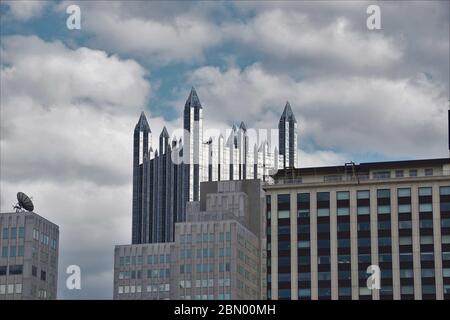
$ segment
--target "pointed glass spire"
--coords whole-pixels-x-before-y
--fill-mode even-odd
[[[169,138],[169,135],[167,130],[165,126],[164,127],[160,135],[160,137]]]
[[[281,117],[280,120],[288,121],[291,120],[294,122],[297,122],[293,112],[292,111],[291,107],[289,102],[287,101],[283,112]]]
[[[192,87],[189,95],[187,99],[185,104],[185,108],[202,108],[201,104],[195,89],[196,88]]]
[[[245,132],[247,131],[247,129],[245,123],[242,121],[239,128]]]
[[[135,130],[144,131],[148,131],[150,134],[151,132],[151,130],[146,117],[144,111],[142,111],[139,119],[136,125]]]

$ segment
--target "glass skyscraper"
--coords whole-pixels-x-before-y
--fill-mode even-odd
[[[185,211],[186,201],[200,201],[200,183],[204,181],[217,181],[259,179],[266,182],[274,172],[287,166],[293,167],[297,160],[297,147],[296,120],[288,103],[280,120],[280,153],[276,147],[272,152],[270,142],[266,140],[254,144],[253,149],[250,148],[250,141],[246,125],[242,122],[238,126],[233,126],[227,139],[221,134],[217,137],[204,138],[203,117],[203,109],[196,91],[193,87],[185,103],[183,121],[183,140],[174,138],[171,143],[169,134],[165,127],[160,136],[158,149],[154,150],[151,145],[151,129],[143,112],[140,117],[134,131],[133,160],[133,207],[132,244],[164,242],[173,241],[175,222],[185,221]],[[285,157],[290,158],[286,163]]]

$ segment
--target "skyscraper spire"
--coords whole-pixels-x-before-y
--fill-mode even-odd
[[[247,131],[247,129],[245,123],[242,121],[239,128],[245,132]]]
[[[149,147],[151,147],[151,131],[144,112],[142,112],[136,125],[134,130],[133,141],[133,183],[132,216],[132,243],[142,243],[142,220],[145,213],[145,205],[147,202],[147,193],[145,192],[145,184],[142,175],[145,164],[149,158]]]
[[[144,112],[143,110],[140,115],[139,119],[135,127],[135,130],[146,131],[148,131],[150,134],[151,132],[151,130]]]
[[[283,112],[280,120],[281,122],[281,119],[290,120],[296,123],[297,121],[293,112],[292,111],[291,107],[289,102],[287,101]]]
[[[279,129],[279,153],[284,157],[282,168],[292,168],[297,166],[297,121],[293,113],[289,102],[287,101],[283,112],[280,118],[278,129]]]
[[[160,135],[160,137],[169,138],[169,135],[167,130],[165,126],[164,126],[162,131]]]
[[[185,108],[202,108],[200,101],[196,92],[195,88],[192,86],[190,93],[187,99],[185,104]]]

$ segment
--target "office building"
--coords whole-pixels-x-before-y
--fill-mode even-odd
[[[116,246],[115,251],[114,278],[114,299],[172,299],[195,300],[266,299],[265,243],[264,194],[259,180],[201,182],[200,201],[189,202],[186,211],[186,222],[176,222],[174,242],[127,245]]]
[[[267,218],[267,283],[269,299],[340,299],[363,300],[450,299],[450,158],[438,159],[349,164],[342,166],[319,167],[281,170],[275,175],[273,183],[265,185]],[[370,290],[367,286],[367,268],[371,265],[379,266],[381,273],[381,288]]]
[[[161,131],[158,148],[153,148],[151,144],[151,130],[144,113],[142,113],[134,129],[133,164],[132,244],[168,242],[173,241],[175,223],[186,221],[186,202],[200,200],[200,182],[217,181],[259,179],[263,181],[269,180],[274,171],[286,167],[294,167],[297,161],[297,123],[288,102],[280,120],[280,149],[271,146],[269,139],[262,139],[251,146],[246,126],[242,121],[238,128],[235,124],[226,138],[221,134],[217,137],[204,137],[203,108],[196,91],[193,87],[184,106],[183,139],[175,137],[169,142],[170,138],[166,128]]]
[[[32,212],[15,212],[13,213],[0,213],[0,247],[1,251],[0,260],[0,300],[10,300],[53,299],[57,299],[58,260],[59,238],[59,230],[58,226],[38,215]]]

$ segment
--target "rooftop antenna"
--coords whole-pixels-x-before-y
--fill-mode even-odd
[[[25,193],[21,192],[18,192],[17,195],[17,204],[12,207],[16,210],[16,213],[21,212],[22,212],[25,210],[30,212],[34,210],[34,206],[32,201],[30,197],[28,197]]]

